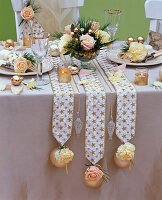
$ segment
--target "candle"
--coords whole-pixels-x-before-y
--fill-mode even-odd
[[[162,81],[162,67],[159,71],[159,80]]]
[[[60,68],[62,69],[58,69],[58,79],[60,82],[64,82],[67,83],[71,81],[71,70],[67,68]]]
[[[24,37],[23,40],[23,46],[25,46],[29,48],[31,47],[30,41],[30,37]]]
[[[138,67],[140,68],[136,68],[135,79],[135,84],[138,85],[145,86],[143,85],[148,85],[148,69],[146,68]]]

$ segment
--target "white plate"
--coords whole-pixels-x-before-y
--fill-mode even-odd
[[[119,49],[115,49],[113,50],[112,50],[109,52],[107,54],[108,59],[114,62],[119,64],[123,64],[125,63],[126,65],[135,66],[150,66],[155,65],[162,64],[162,56],[159,57],[155,59],[149,60],[147,62],[143,63],[132,63],[128,61],[122,59],[118,57],[118,53],[122,51]]]
[[[11,76],[15,75],[19,75],[26,76],[31,75],[29,76],[33,75],[36,75],[38,73],[36,72],[21,73],[17,73],[5,70],[1,69],[0,70],[0,74],[9,75],[13,75]],[[53,68],[52,64],[48,61],[47,60],[43,62],[43,73],[46,73],[52,70]]]

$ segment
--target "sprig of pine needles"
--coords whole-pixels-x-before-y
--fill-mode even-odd
[[[129,50],[129,46],[130,45],[126,44],[122,46],[121,50],[124,54],[125,53]]]
[[[29,53],[24,53],[23,57],[27,60],[29,60],[33,66],[34,65],[36,64],[36,60],[35,60],[33,55]]]

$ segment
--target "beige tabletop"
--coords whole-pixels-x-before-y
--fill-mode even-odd
[[[162,141],[162,90],[157,90],[151,87],[150,84],[158,79],[158,72],[161,66],[149,67],[149,85],[147,86],[135,86],[137,90],[137,110],[136,133],[135,137],[130,142],[136,145],[135,160],[131,172],[127,169],[121,169],[116,167],[113,161],[113,156],[116,151],[117,147],[121,144],[118,138],[114,135],[113,140],[106,142],[106,152],[104,158],[100,163],[104,168],[108,168],[111,179],[109,183],[104,183],[100,189],[92,189],[85,186],[82,180],[83,171],[86,169],[85,164],[89,163],[84,154],[84,127],[79,138],[75,135],[74,127],[71,139],[66,143],[73,151],[75,155],[73,160],[68,167],[69,175],[67,176],[65,170],[53,167],[49,160],[49,154],[52,149],[58,145],[52,134],[51,129],[52,111],[53,95],[51,85],[44,86],[43,90],[37,91],[24,90],[20,96],[13,95],[8,91],[0,92],[0,180],[0,192],[2,200],[84,200],[92,199],[95,200],[125,200],[129,199],[134,200],[161,200],[162,198]],[[105,85],[107,97],[106,110],[106,123],[110,118],[110,90],[98,71],[96,72],[101,82]],[[81,118],[85,126],[85,94],[83,86],[78,86],[81,93]],[[126,73],[130,81],[134,82],[135,67],[127,67]],[[75,92],[75,105],[74,120],[76,119],[76,115],[78,100],[78,95],[76,87],[72,80],[72,85]],[[113,88],[114,98],[113,105],[113,112],[115,115],[116,105],[116,94]],[[0,81],[10,82],[10,77],[1,75]],[[24,79],[26,83],[31,77],[30,77]],[[49,78],[47,73],[44,77]],[[75,79],[77,82],[78,78],[76,75]]]

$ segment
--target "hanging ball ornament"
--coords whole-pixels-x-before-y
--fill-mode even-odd
[[[128,45],[132,42],[133,42],[137,41],[132,37],[128,37],[127,39],[127,43]]]
[[[83,174],[83,181],[85,184],[86,185],[89,187],[93,188],[97,188],[101,186],[103,181],[103,173],[98,167],[94,166],[89,166],[85,171]]]
[[[76,28],[78,27],[74,28],[74,33],[77,33],[78,32],[78,28]]]
[[[138,42],[143,44],[145,41],[144,37],[140,36],[137,38],[137,40]]]
[[[88,31],[89,36],[90,35],[94,32],[90,29]]]
[[[55,167],[61,168],[66,167],[67,164],[71,162],[74,156],[74,153],[68,148],[62,147],[64,148],[57,148],[53,149],[51,153],[50,154],[50,159],[52,163]]]
[[[11,39],[7,39],[5,42],[5,47],[12,47],[10,46],[14,47],[14,41]]]
[[[114,156],[114,161],[116,165],[120,168],[129,168],[130,164],[131,161],[129,160],[123,160],[115,156],[117,155],[114,155]]]
[[[71,32],[70,36],[71,34],[71,37],[74,37],[74,32]]]

